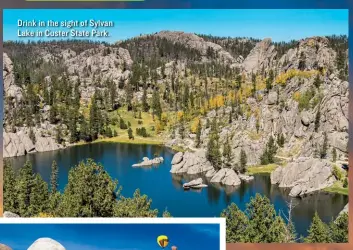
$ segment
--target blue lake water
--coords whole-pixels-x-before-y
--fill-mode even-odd
[[[195,191],[183,191],[182,184],[186,181],[192,180],[196,176],[189,176],[173,175],[169,172],[171,167],[171,162],[174,152],[164,147],[152,145],[141,145],[110,143],[99,143],[72,147],[58,151],[39,153],[9,159],[16,170],[22,167],[26,160],[31,160],[35,173],[40,173],[44,180],[49,182],[50,178],[52,160],[57,161],[59,168],[59,189],[63,191],[68,180],[68,171],[80,161],[89,158],[101,163],[113,178],[118,180],[123,189],[122,194],[127,197],[131,196],[138,187],[143,194],[147,194],[153,201],[152,206],[158,209],[160,214],[167,208],[173,217],[218,217],[224,208],[233,202],[237,204],[240,209],[245,210],[246,205],[255,194],[259,193],[267,196],[275,206],[277,212],[287,213],[288,190],[282,189],[275,185],[271,185],[269,175],[255,175],[254,181],[247,183],[242,183],[239,187],[233,188],[214,185],[208,183],[209,187]],[[313,216],[316,210],[323,221],[328,222],[339,213],[348,202],[348,196],[318,192],[305,198],[293,200],[296,205],[293,211],[292,215],[298,234],[305,236],[310,225]],[[132,165],[141,161],[144,156],[152,158],[156,155],[164,157],[164,163],[156,167],[146,168],[133,168]]]

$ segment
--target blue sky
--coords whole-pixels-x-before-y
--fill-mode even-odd
[[[17,38],[17,31],[18,30],[17,23],[18,19],[29,20],[54,20],[58,21],[69,20],[85,20],[90,19],[110,21],[114,21],[115,25],[113,28],[107,28],[111,35],[109,38],[99,39],[109,42],[130,38],[142,34],[148,34],[164,30],[173,30],[214,35],[218,36],[245,37],[263,38],[270,37],[275,41],[288,41],[294,39],[299,39],[311,36],[319,36],[337,34],[343,34],[348,35],[348,10],[326,10],[322,9],[310,10],[223,10],[207,10],[185,9],[181,10],[145,9],[134,10],[128,9],[101,10],[97,9],[85,10],[74,9],[68,10],[29,10],[23,9],[9,10],[5,9],[3,13],[4,33],[4,41],[21,39],[27,41],[29,38]],[[52,30],[58,30],[58,28],[50,28]],[[69,30],[66,28],[59,28],[62,30]],[[29,28],[21,28],[22,31]],[[41,29],[44,30],[49,28],[46,27]],[[90,26],[87,30],[92,30]]]
[[[0,242],[13,248],[13,250],[22,250],[26,249],[37,239],[43,237],[48,237],[56,240],[62,244],[68,250],[161,250],[157,243],[157,238],[160,234],[168,236],[170,242],[167,249],[174,245],[178,246],[178,250],[191,250],[200,249],[219,250],[220,245],[219,224],[0,224]]]

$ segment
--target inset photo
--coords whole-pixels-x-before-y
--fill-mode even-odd
[[[164,249],[177,250],[192,250],[197,249],[220,250],[225,250],[225,220],[217,218],[213,219],[142,219],[79,219],[21,219],[11,223],[3,222],[0,225],[0,249],[3,250],[107,250],[160,250]]]

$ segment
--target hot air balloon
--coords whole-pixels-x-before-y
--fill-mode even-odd
[[[168,245],[169,241],[168,237],[164,235],[161,235],[157,237],[157,242],[160,247],[164,249],[167,245]]]

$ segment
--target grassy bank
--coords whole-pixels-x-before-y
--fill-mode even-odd
[[[343,185],[341,181],[336,181],[333,185],[324,189],[324,191],[326,191],[332,193],[336,193],[344,195],[345,195],[349,196],[347,195],[349,194],[348,187],[347,188],[343,187]]]
[[[253,175],[254,174],[266,173],[270,173],[274,171],[276,169],[278,165],[276,164],[269,164],[267,165],[261,165],[251,166],[247,168],[247,174]]]
[[[151,114],[144,112],[141,113],[139,118],[137,117],[138,113],[128,112],[125,107],[116,111],[110,112],[109,117],[112,121],[115,120],[114,125],[110,125],[111,131],[116,131],[117,135],[111,138],[106,137],[97,139],[97,140],[88,143],[83,141],[73,144],[76,145],[83,145],[91,143],[99,143],[103,142],[120,143],[134,144],[153,145],[162,145],[164,142],[164,136],[162,130],[160,134],[156,131],[157,123],[153,118]],[[133,133],[134,139],[129,139],[128,133],[128,129],[120,129],[119,122],[120,118],[123,119],[124,123],[130,127]],[[148,137],[144,137],[136,135],[136,129],[144,127],[149,135]]]
[[[87,142],[81,141],[77,143],[74,144],[74,146],[84,145],[89,144],[100,143],[104,142],[117,143],[136,144],[145,145],[163,145],[164,141],[160,139],[152,138],[147,138],[135,136],[133,141],[128,138],[128,135],[120,135],[120,136],[109,138],[104,138],[98,139],[92,142]]]
[[[127,135],[125,136],[121,135],[123,136],[119,136],[111,138],[107,138],[99,139],[93,142],[93,143],[106,142],[120,143],[137,144],[144,144],[157,145],[161,145],[163,144],[163,140],[161,140],[154,138],[149,138],[139,137],[135,136],[133,140],[129,139]]]

